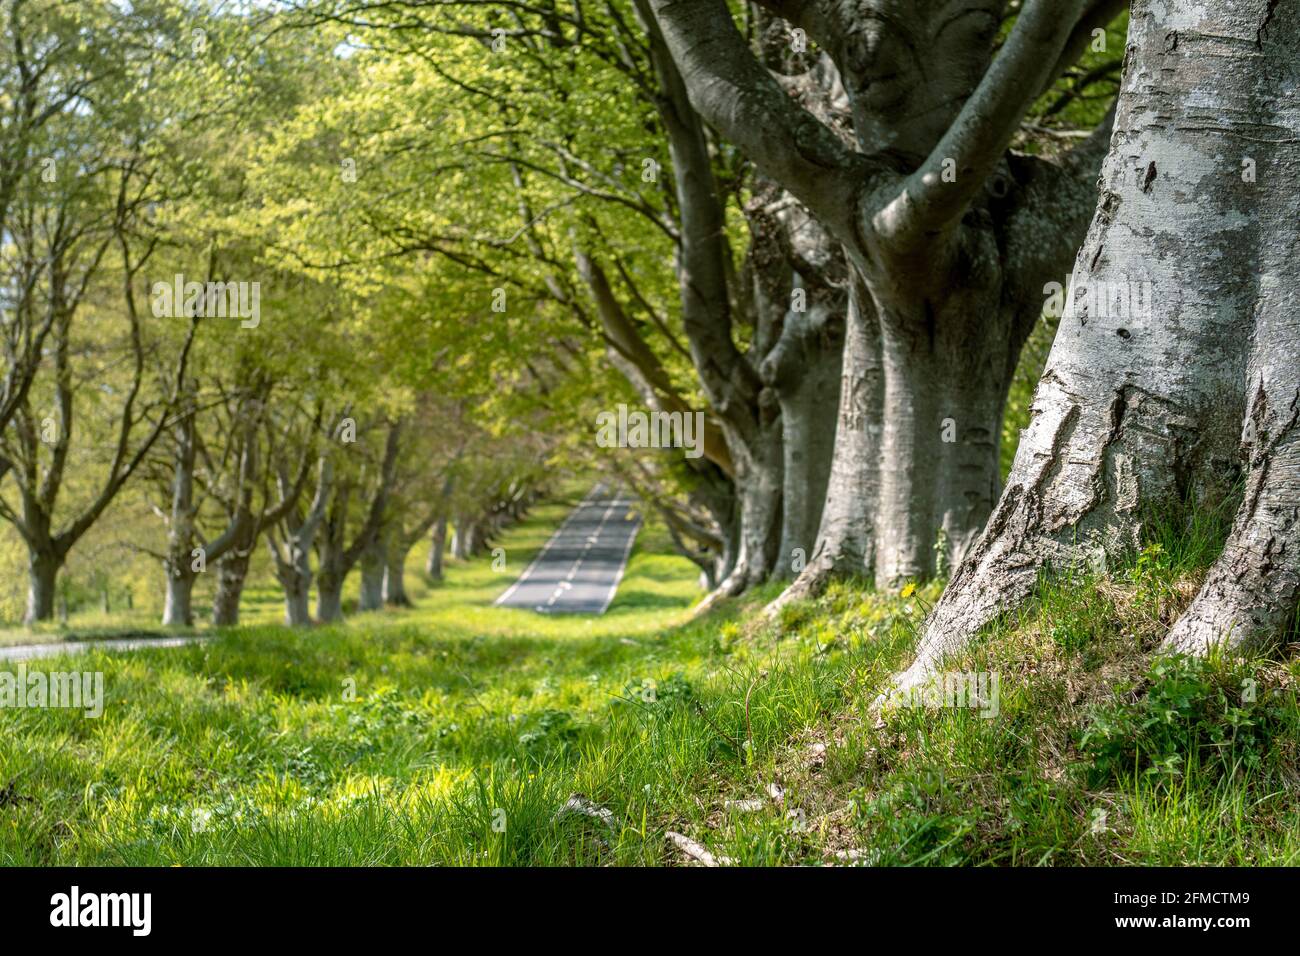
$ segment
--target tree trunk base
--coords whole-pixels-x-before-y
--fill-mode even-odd
[[[1256,437],[1246,445],[1251,462],[1245,493],[1228,540],[1191,605],[1172,628],[1161,649],[1203,656],[1215,648],[1234,650],[1247,648],[1286,632],[1300,601],[1300,386],[1290,386],[1280,374],[1268,376],[1280,387],[1270,396],[1262,378],[1247,417],[1247,434]],[[1292,364],[1289,378],[1298,377]]]
[[[165,602],[162,622],[163,626],[192,627],[194,623],[192,603],[194,576],[169,572],[167,576]]]

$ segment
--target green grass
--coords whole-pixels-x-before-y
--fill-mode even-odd
[[[643,533],[615,603],[605,617],[544,617],[490,606],[565,512],[554,504],[505,536],[509,568],[495,573],[488,559],[452,566],[444,586],[414,588],[417,609],[355,616],[346,625],[295,632],[269,625],[242,627],[190,648],[89,656],[41,666],[105,671],[108,702],[104,718],[90,721],[68,712],[0,710],[0,864],[364,864],[463,865],[673,864],[685,859],[664,837],[672,829],[741,865],[813,863],[848,857],[883,864],[1295,863],[1300,860],[1300,724],[1295,665],[1269,661],[1158,662],[1150,652],[1214,553],[1215,526],[1157,533],[1142,553],[1112,572],[1046,580],[1032,606],[998,624],[954,669],[998,672],[1001,700],[997,719],[958,709],[870,712],[870,702],[908,655],[934,585],[903,598],[883,598],[848,583],[761,626],[753,613],[774,588],[690,621],[696,574],[653,525]],[[575,794],[609,815],[557,812]]]

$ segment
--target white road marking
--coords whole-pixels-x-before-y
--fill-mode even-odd
[[[565,520],[556,530],[520,576],[505,592],[494,601],[494,605],[499,605],[509,598],[519,587],[560,537],[567,526],[595,494],[603,489],[603,484],[598,483],[589,491]]]
[[[632,509],[635,500],[617,493],[599,501],[609,491],[599,483],[564,521],[521,575],[493,604],[523,606],[539,613],[605,613],[625,573],[625,566],[639,530],[638,516]],[[624,521],[638,521],[629,527],[617,520],[621,515]],[[626,538],[621,547],[616,543],[620,534]],[[573,527],[576,518],[579,528]]]

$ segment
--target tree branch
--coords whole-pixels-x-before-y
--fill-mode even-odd
[[[872,169],[870,161],[846,147],[830,129],[793,101],[754,56],[737,29],[724,0],[637,0],[638,10],[649,6],[678,67],[691,103],[706,120],[737,146],[761,169],[791,192],[845,242],[856,236],[854,214],[856,196]]]
[[[907,176],[895,197],[873,217],[873,231],[894,248],[905,251],[928,243],[932,235],[955,226],[1003,157],[1027,109],[1037,97],[1079,20],[1085,0],[1026,0],[1007,42],[956,119],[918,170]],[[945,168],[955,171],[955,180],[944,176]]]

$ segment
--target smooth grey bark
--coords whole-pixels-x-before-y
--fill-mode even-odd
[[[382,599],[384,604],[393,607],[409,607],[412,603],[405,587],[405,569],[411,546],[406,544],[395,535],[389,538],[385,556],[385,566],[382,583]]]
[[[342,592],[343,578],[329,570],[317,575],[317,588],[316,619],[322,623],[329,623],[338,621],[342,619]]]
[[[996,58],[992,56],[1002,12],[1000,3],[975,3],[958,18],[942,5],[899,6],[871,0],[764,3],[828,49],[848,94],[855,143],[846,143],[837,129],[790,96],[753,56],[722,0],[649,0],[698,112],[745,152],[762,171],[790,191],[843,245],[854,272],[869,294],[879,334],[883,398],[874,540],[876,579],[887,588],[932,574],[941,529],[950,561],[968,547],[995,500],[1001,410],[1019,349],[1041,308],[1043,282],[1064,273],[1090,214],[1087,164],[1008,155],[1008,146],[1030,104],[1058,73],[1095,15],[1114,14],[1117,3],[1027,1]]]
[[[816,542],[808,562],[794,582],[767,609],[772,616],[788,603],[818,595],[833,578],[862,577],[873,571],[876,505],[878,500],[881,405],[883,398],[883,373],[880,360],[879,331],[872,303],[863,283],[855,279],[851,287],[843,353],[833,455]]]
[[[173,462],[172,498],[168,526],[167,549],[162,563],[166,579],[165,600],[162,623],[166,626],[193,626],[192,592],[197,573],[194,569],[192,555],[195,533],[194,471],[196,458],[194,410],[189,408],[174,431],[175,446]]]
[[[52,553],[32,552],[29,547],[28,577],[29,583],[26,615],[25,619],[28,623],[52,619],[54,615],[57,574],[61,564]]]
[[[1300,597],[1300,303],[1296,257],[1300,208],[1292,173],[1300,162],[1300,110],[1296,97],[1297,52],[1300,48],[1300,10],[1295,2],[1227,3],[1212,13],[1195,11],[1189,3],[1175,4],[1174,32],[1205,53],[1198,69],[1205,78],[1212,56],[1227,48],[1241,66],[1229,84],[1215,86],[1222,113],[1232,118],[1226,136],[1229,156],[1237,149],[1254,160],[1258,172],[1254,183],[1241,182],[1241,158],[1229,197],[1219,197],[1220,222],[1234,226],[1232,208],[1255,215],[1251,250],[1234,249],[1243,272],[1235,274],[1229,261],[1212,259],[1212,251],[1194,245],[1204,270],[1215,269],[1214,281],[1204,283],[1216,296],[1239,275],[1251,276],[1254,294],[1244,314],[1253,319],[1246,355],[1246,385],[1233,409],[1242,411],[1237,459],[1245,471],[1245,492],[1226,544],[1190,607],[1169,633],[1165,649],[1201,653],[1220,643],[1236,649],[1276,639],[1293,620]],[[1215,129],[1195,92],[1208,81],[1204,79],[1184,95],[1200,143]],[[1143,21],[1158,29],[1152,13]]]
[[[714,559],[712,568],[704,571],[704,583],[711,592],[734,571],[739,546],[739,507],[734,484],[721,470],[716,468],[700,476],[690,495],[691,502],[703,508],[712,518],[717,531],[717,542],[714,546]]]
[[[292,508],[282,519],[278,527],[268,529],[267,542],[275,573],[284,593],[285,609],[285,623],[290,626],[304,626],[310,624],[309,597],[313,574],[310,559],[310,552],[328,506],[333,486],[333,470],[328,455],[323,455],[318,462],[316,485],[312,502],[303,514]]]
[[[285,624],[292,627],[312,624],[310,610],[310,571],[305,571],[286,581],[281,581],[285,605]]]
[[[449,467],[442,483],[436,512],[437,516],[432,527],[429,550],[424,569],[426,576],[432,581],[441,581],[443,577],[444,555],[447,547],[448,529],[448,517],[451,499],[457,484],[457,475],[453,467]]]
[[[382,609],[384,602],[384,581],[387,568],[387,541],[384,535],[378,534],[362,551],[359,559],[360,575],[360,587],[358,605],[358,611],[372,611]]]
[[[439,516],[432,530],[429,550],[425,565],[425,573],[431,581],[441,581],[443,577],[444,555],[447,547],[448,529],[448,520],[445,513]]]
[[[780,412],[782,461],[781,526],[775,577],[785,577],[801,571],[813,553],[829,480],[835,441],[834,409],[838,406],[848,280],[844,260],[837,243],[791,197],[773,184],[761,180],[747,211],[752,239],[746,269],[753,277],[754,312],[775,313],[771,325],[780,332],[757,368],[766,388],[775,396]]]
[[[453,558],[460,560],[468,560],[472,555],[472,523],[468,516],[460,515],[453,522],[451,550]]]
[[[447,506],[447,499],[453,485],[453,475],[449,474],[444,478],[438,500],[428,507],[409,529],[399,515],[394,515],[391,526],[387,531],[383,545],[384,559],[381,587],[382,600],[385,605],[397,607],[409,607],[412,603],[406,589],[405,576],[407,558],[412,548],[429,534],[431,528],[435,528],[439,521],[443,521],[443,539],[445,543],[445,517]],[[522,507],[517,501],[512,503],[511,515],[516,513],[514,507]],[[438,553],[439,571],[441,564],[441,553]]]
[[[193,626],[192,594],[195,574],[177,574],[169,573],[166,578],[166,585],[163,618],[163,624],[171,626]]]
[[[468,560],[475,555],[478,537],[477,526],[477,519],[466,518],[454,527],[452,551],[454,556],[461,560]]]
[[[949,297],[929,320],[908,313],[914,305],[909,294],[893,299],[879,293],[874,296],[880,315],[884,420],[881,434],[876,581],[884,589],[896,588],[910,580],[925,580],[935,575],[936,546],[941,528],[950,552],[964,550],[984,524],[996,500],[999,487],[999,453],[1002,410],[1014,367],[1011,360],[1013,316],[999,307],[1000,285],[978,287],[968,279],[966,289]],[[997,268],[996,248],[981,249],[986,268]],[[915,330],[927,325],[931,328],[921,336]]]
[[[389,428],[374,488],[364,518],[351,543],[347,542],[348,513],[354,486],[351,480],[337,482],[316,543],[318,566],[316,575],[317,591],[317,619],[325,624],[342,619],[341,592],[347,575],[363,554],[373,549],[381,534],[389,498],[393,485],[400,442],[401,424],[393,423]],[[372,564],[372,571],[378,568],[378,575],[372,575],[371,584],[379,584],[366,598],[375,597],[378,606],[382,605],[382,558]]]
[[[736,456],[739,514],[739,545],[733,570],[719,586],[720,596],[733,596],[767,580],[775,572],[780,544],[783,482],[782,473],[784,458],[781,440],[781,425],[779,414],[774,410],[769,410],[767,419],[753,437],[754,449]]]
[[[1245,465],[1246,493],[1227,544],[1186,614],[1173,626],[1166,647],[1191,651],[1274,636],[1297,604],[1297,410],[1300,406],[1295,249],[1300,208],[1290,171],[1300,163],[1300,112],[1294,94],[1300,21],[1265,0],[1230,0],[1211,6],[1180,0],[1139,0],[1133,6],[1127,63],[1096,215],[1075,263],[1072,288],[1010,477],[988,527],[964,561],[925,627],[914,664],[895,681],[898,688],[916,686],[994,617],[1027,601],[1043,568],[1107,560],[1139,545],[1146,516],[1176,508],[1191,497],[1202,508],[1223,499]]]
[[[238,626],[241,600],[251,560],[251,550],[234,549],[220,560],[217,567],[217,586],[213,597],[212,614],[212,621],[215,626]]]
[[[841,356],[836,341],[823,339],[824,325],[804,337],[800,364],[804,372],[778,384],[782,426],[783,467],[782,522],[779,565],[782,574],[800,570],[814,551],[828,484],[835,443],[835,429],[827,427],[827,409],[836,407],[839,401]]]

